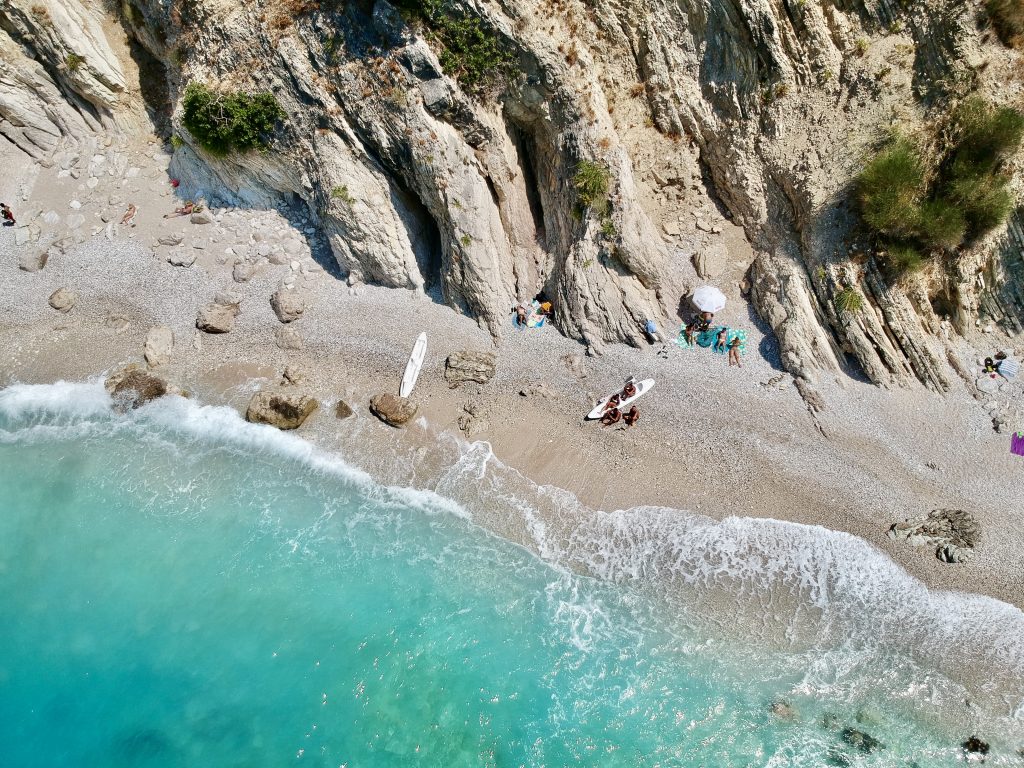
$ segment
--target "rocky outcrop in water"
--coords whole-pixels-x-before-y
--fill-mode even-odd
[[[488,88],[473,88],[442,67],[436,36],[386,2],[342,3],[130,0],[116,14],[96,0],[6,0],[0,9],[0,133],[44,162],[62,162],[63,147],[88,131],[144,130],[149,122],[177,140],[171,169],[186,194],[246,205],[305,205],[350,283],[365,281],[415,291],[438,289],[446,303],[502,336],[510,306],[544,291],[554,301],[554,324],[598,353],[609,342],[640,344],[646,318],[667,326],[697,274],[713,277],[730,264],[722,228],[738,225],[753,251],[750,299],[778,336],[785,368],[807,382],[855,363],[871,381],[890,387],[916,380],[941,393],[950,386],[943,335],[974,332],[978,312],[1019,333],[1024,315],[1021,221],[967,250],[950,270],[932,270],[895,286],[881,275],[850,208],[850,184],[869,145],[895,119],[911,130],[972,88],[1004,99],[1016,59],[977,23],[977,6],[959,1],[827,0],[728,3],[717,0],[560,2],[550,7],[528,0],[473,4],[451,0],[448,12],[474,19],[513,58],[510,76]],[[211,155],[182,124],[181,99],[189,82],[227,91],[271,91],[285,114],[268,150]],[[863,311],[838,313],[834,296],[849,286],[864,296]],[[582,192],[579,173],[598,179],[597,194]]]
[[[370,409],[372,413],[385,423],[394,427],[402,427],[414,418],[418,409],[417,405],[408,399],[389,393],[382,393],[373,397],[370,402]]]
[[[318,407],[319,403],[315,398],[303,394],[288,392],[264,391],[253,395],[248,406],[245,417],[247,421],[268,425],[284,430],[291,430],[299,428]]]
[[[105,380],[105,387],[112,397],[116,410],[123,411],[133,410],[153,400],[168,394],[176,394],[177,390],[169,386],[167,382],[160,378],[134,366],[129,366],[114,373]]]

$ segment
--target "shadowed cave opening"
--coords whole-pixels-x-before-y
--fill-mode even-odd
[[[427,208],[415,194],[392,183],[391,192],[392,203],[406,229],[419,271],[424,281],[424,290],[431,298],[440,303],[444,303],[442,292],[442,270],[443,266],[441,233],[436,221]]]

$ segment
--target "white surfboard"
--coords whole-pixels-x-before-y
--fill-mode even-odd
[[[626,406],[627,406],[635,401],[652,389],[655,383],[654,379],[646,379],[635,383],[637,391],[632,397],[622,400],[617,407],[624,412]],[[587,419],[600,419],[605,412],[605,407],[611,398],[611,394],[603,400],[588,414]]]
[[[427,341],[427,337],[425,331],[418,336],[404,372],[400,390],[400,397],[408,397],[411,393],[417,381],[425,356]]]

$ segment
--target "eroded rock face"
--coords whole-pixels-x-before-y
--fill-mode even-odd
[[[267,424],[283,430],[297,429],[320,405],[315,398],[303,394],[287,392],[265,391],[256,393],[251,399],[246,412],[246,419],[251,422]]]
[[[891,526],[889,536],[893,538],[903,538],[914,547],[927,546],[936,548],[936,556],[945,563],[967,563],[974,554],[974,549],[981,536],[981,527],[969,512],[956,509],[936,509],[921,517],[909,519]]]
[[[402,427],[415,417],[418,409],[417,405],[408,399],[389,393],[382,393],[373,397],[370,402],[370,411],[382,421],[393,427]]]
[[[455,352],[446,359],[445,378],[453,387],[465,382],[471,381],[482,384],[487,383],[494,376],[496,368],[496,355],[492,352],[466,351]]]

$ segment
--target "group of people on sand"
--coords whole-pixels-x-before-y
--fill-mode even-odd
[[[518,328],[535,327],[540,327],[552,311],[552,304],[542,291],[529,305],[520,303],[512,308],[515,318],[515,323]]]
[[[703,311],[696,314],[689,323],[684,323],[676,341],[680,346],[689,347],[697,346],[710,347],[715,353],[727,354],[729,366],[742,367],[740,356],[745,346],[746,335],[744,331],[729,328],[723,325],[713,325],[714,316],[712,312]]]
[[[619,404],[628,401],[637,394],[637,389],[632,376],[626,383],[622,391],[611,396],[605,404],[600,421],[603,426],[611,426],[621,421],[628,427],[635,425],[639,419],[639,409],[634,404],[625,414]]]

